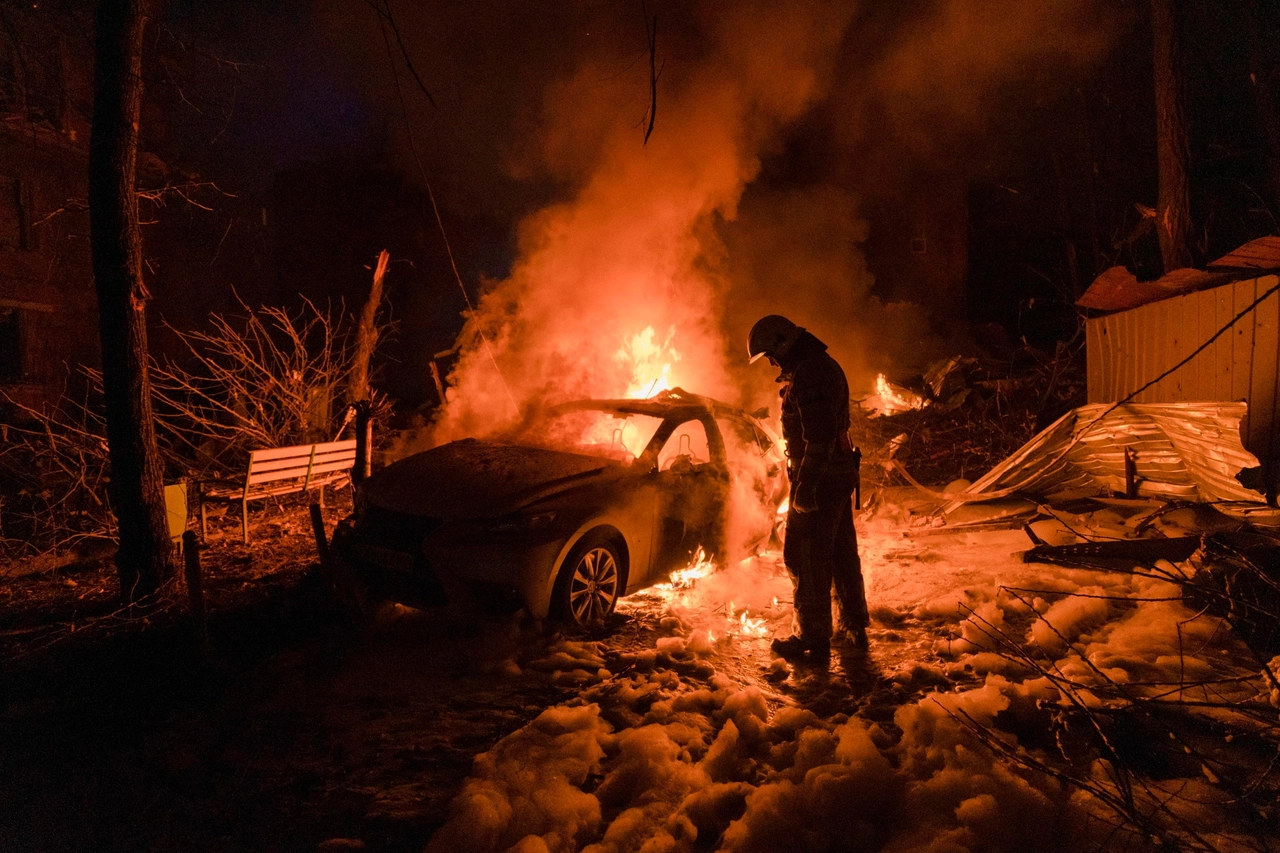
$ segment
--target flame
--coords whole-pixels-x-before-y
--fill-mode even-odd
[[[741,632],[746,636],[762,638],[768,636],[769,632],[766,622],[763,618],[754,619],[750,617],[748,613],[744,611],[740,617]]]
[[[631,369],[631,377],[625,396],[629,398],[646,399],[664,390],[670,390],[673,386],[670,380],[672,365],[682,358],[672,344],[676,331],[675,326],[669,327],[665,339],[659,343],[655,342],[656,334],[652,326],[647,326],[640,332],[630,337],[614,355],[614,361]]]
[[[789,496],[784,496],[776,511],[778,516],[785,516],[789,509]]]
[[[724,625],[721,631],[707,630],[708,643],[728,643],[735,639],[756,639],[770,637],[769,618],[776,620],[780,615],[774,612],[778,607],[778,598],[774,597],[771,605],[753,611],[751,607],[738,607],[734,601],[714,605],[709,612],[713,614],[723,614]],[[677,604],[681,607],[699,609],[696,603],[698,599],[693,591],[699,580],[716,572],[718,568],[708,555],[704,548],[698,547],[689,565],[671,573],[670,580],[650,588],[668,605]]]
[[[668,582],[656,585],[655,589],[665,593],[691,589],[697,580],[713,573],[717,567],[703,548],[699,545],[689,565],[684,568],[672,571]]]
[[[737,634],[747,637],[761,638],[770,635],[766,620],[762,618],[754,618],[750,616],[749,608],[744,608],[739,611],[731,600],[727,609],[727,618],[730,626],[728,631],[729,635]]]
[[[729,5],[689,19],[700,45],[698,62],[661,77],[661,130],[642,146],[634,114],[617,106],[654,83],[649,68],[630,62],[630,41],[590,40],[590,48],[562,56],[544,91],[530,91],[530,134],[511,163],[513,179],[536,187],[546,180],[564,189],[516,225],[516,252],[505,280],[488,282],[468,310],[448,384],[451,390],[423,442],[435,446],[456,438],[492,435],[519,421],[529,405],[627,395],[645,397],[675,386],[723,398],[740,394],[738,334],[760,284],[738,275],[719,223],[736,220],[746,187],[760,174],[761,157],[785,138],[786,128],[826,97],[826,89],[851,11],[772,4]]]
[[[876,376],[875,387],[878,404],[872,402],[872,407],[885,414],[892,414],[899,412],[922,408],[926,402],[923,398],[904,388],[892,385],[884,374],[880,373]]]

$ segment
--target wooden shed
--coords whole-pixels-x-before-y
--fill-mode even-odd
[[[1137,403],[1246,401],[1249,411],[1240,427],[1244,446],[1262,461],[1268,496],[1273,496],[1280,467],[1280,440],[1276,439],[1280,409],[1280,275],[1280,237],[1255,241],[1208,266],[1207,270],[1179,270],[1156,282],[1139,283],[1118,267],[1102,275],[1077,304],[1095,311],[1111,311],[1086,320],[1088,403],[1110,403],[1130,397]]]

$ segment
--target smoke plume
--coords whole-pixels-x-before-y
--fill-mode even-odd
[[[666,30],[658,16],[660,62],[654,132],[643,144],[646,102],[637,110],[636,91],[647,92],[648,59],[611,78],[606,58],[589,56],[568,76],[553,83],[545,92],[540,152],[544,170],[575,188],[570,197],[526,217],[519,227],[519,257],[509,277],[490,286],[465,324],[463,354],[451,378],[452,395],[439,420],[437,439],[483,432],[512,417],[525,400],[643,394],[666,383],[713,395],[739,397],[726,357],[723,316],[729,293],[725,252],[714,226],[735,216],[744,187],[759,173],[762,153],[784,129],[820,97],[850,12],[841,3],[776,4],[740,3],[729,9],[709,2]]]
[[[966,347],[964,318],[937,282],[876,282],[865,261],[867,200],[920,203],[920,174],[961,187],[996,150],[1010,150],[1027,98],[1052,99],[1080,84],[1105,55],[1126,14],[1101,0],[994,0],[904,0],[900,3],[801,2],[583,3],[405,3],[394,8],[409,51],[440,109],[429,109],[404,68],[393,81],[386,57],[400,54],[373,13],[357,24],[349,3],[336,5],[321,34],[336,67],[357,68],[393,155],[406,175],[424,161],[447,214],[518,221],[509,271],[483,285],[459,339],[462,355],[450,378],[451,398],[437,417],[435,441],[496,429],[528,401],[641,393],[670,384],[755,407],[771,399],[771,372],[742,366],[745,331],[763,313],[785,313],[826,341],[849,373],[854,392],[897,361],[921,362]],[[647,31],[656,13],[658,74],[653,135],[643,143],[651,101]],[[417,143],[410,147],[395,91],[405,90]]]

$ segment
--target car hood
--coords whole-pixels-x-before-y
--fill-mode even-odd
[[[552,450],[471,439],[463,439],[399,460],[370,478],[363,486],[365,500],[378,507],[401,513],[441,518],[485,518],[506,514],[536,500],[593,479],[609,468],[619,468],[619,464],[600,458]]]

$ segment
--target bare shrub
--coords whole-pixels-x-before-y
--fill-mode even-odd
[[[1082,802],[1109,842],[1106,849],[1162,849],[1215,852],[1226,837],[1237,850],[1271,851],[1279,817],[1274,808],[1280,796],[1280,684],[1271,659],[1251,643],[1248,657],[1217,661],[1212,677],[1191,663],[1183,632],[1189,624],[1219,612],[1227,617],[1222,627],[1242,628],[1230,614],[1241,606],[1229,589],[1205,581],[1206,568],[1162,561],[1134,573],[1170,583],[1170,600],[1187,602],[1196,612],[1178,625],[1179,677],[1171,681],[1118,679],[1046,619],[1045,623],[1058,642],[1053,653],[970,610],[969,617],[998,654],[1055,688],[1059,701],[1041,705],[1040,723],[1049,725],[1050,735],[1037,751],[1011,742],[1006,735],[964,714],[952,714],[986,746],[1013,763],[1053,777],[1084,795]],[[1052,590],[1001,588],[1031,610],[1033,597],[1059,595]],[[1280,621],[1280,607],[1262,615],[1256,599],[1247,610],[1250,623]],[[1116,596],[1097,596],[1120,608],[1135,606],[1139,600]],[[1208,807],[1220,815],[1224,825],[1209,828],[1204,822]],[[1062,647],[1076,664],[1072,672],[1059,666]]]
[[[39,410],[4,395],[7,402],[17,412],[19,424],[5,426],[5,440],[0,446],[0,558],[7,562],[68,552],[85,539],[115,537],[114,519],[108,497],[109,461],[99,385],[96,398],[92,387],[83,402],[64,397],[59,407]]]
[[[292,314],[282,308],[265,307],[254,309],[241,302],[245,314],[235,318],[213,313],[208,331],[171,330],[187,348],[189,359],[183,366],[171,361],[151,367],[159,433],[172,456],[186,460],[200,473],[237,468],[252,448],[277,447],[336,439],[348,421],[344,395],[354,371],[367,370],[368,353],[360,350],[357,338],[343,317],[305,300],[300,311]],[[375,409],[385,417],[390,408],[384,398],[375,397]]]
[[[244,313],[236,318],[213,313],[208,330],[173,330],[190,355],[184,363],[152,361],[151,373],[157,431],[167,478],[206,477],[242,471],[249,449],[333,440],[348,421],[345,393],[354,370],[366,371],[371,345],[367,329],[363,350],[348,318],[304,300],[302,308],[294,313],[275,307],[252,308],[241,302]],[[114,538],[115,532],[107,487],[110,470],[100,372],[86,368],[87,389],[83,401],[64,396],[55,407],[38,409],[6,397],[20,423],[8,426],[0,451],[0,561],[63,556],[86,538]],[[384,419],[390,413],[386,399],[373,395],[375,418]],[[386,332],[385,322],[372,333]]]

